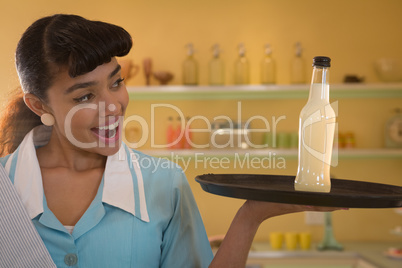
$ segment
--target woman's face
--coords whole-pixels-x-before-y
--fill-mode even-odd
[[[55,124],[53,130],[62,144],[81,150],[107,156],[116,153],[121,145],[123,125],[123,119],[127,105],[129,100],[126,88],[121,77],[120,66],[114,57],[110,62],[99,66],[94,70],[86,74],[73,78],[69,77],[67,69],[61,69],[54,81],[48,92],[48,105],[55,119]]]

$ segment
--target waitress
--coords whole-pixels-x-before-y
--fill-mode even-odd
[[[217,254],[213,256],[198,209],[183,171],[176,165],[148,166],[153,162],[151,157],[129,148],[122,142],[123,120],[129,100],[121,73],[121,68],[115,58],[127,55],[132,46],[131,37],[123,28],[103,22],[87,20],[79,16],[58,14],[36,20],[24,33],[18,44],[16,52],[16,65],[22,88],[9,103],[7,110],[2,113],[0,143],[1,163],[5,168],[27,212],[57,267],[209,267],[244,267],[253,238],[260,224],[268,218],[288,213],[310,210],[331,211],[335,209],[248,201],[239,209]],[[144,168],[140,163],[148,163]]]

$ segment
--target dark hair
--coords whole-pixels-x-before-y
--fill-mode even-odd
[[[120,57],[128,54],[132,46],[132,40],[130,34],[122,28],[118,26],[99,21],[91,21],[76,15],[58,14],[42,18],[34,22],[23,34],[17,46],[16,53],[16,66],[23,93],[32,93],[46,103],[47,99],[47,90],[51,86],[60,66],[66,66],[71,77],[77,77],[93,70],[98,66],[110,62],[113,57]],[[36,126],[41,124],[40,118],[29,109],[23,102],[23,95],[20,90],[9,103],[2,115],[0,122],[1,131],[0,136],[0,155],[9,154],[17,148],[26,134]]]

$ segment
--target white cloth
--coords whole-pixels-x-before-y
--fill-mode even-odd
[[[49,254],[42,240],[37,232],[20,199],[14,187],[6,173],[2,165],[0,165],[0,267],[9,268],[22,268],[26,267],[33,268],[39,268],[56,267]]]

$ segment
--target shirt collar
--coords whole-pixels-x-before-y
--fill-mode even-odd
[[[130,165],[129,161],[133,156],[127,146],[123,143],[118,152],[107,159],[104,175],[104,181],[102,201],[130,213],[145,222],[149,222],[145,199],[144,188],[141,171],[138,165]],[[13,160],[16,162],[14,178],[14,185],[31,219],[44,212],[43,203],[44,196],[40,166],[36,154],[36,147],[45,145],[49,141],[52,128],[44,126],[38,126],[27,134],[16,151],[9,158],[5,166],[8,173],[12,172],[11,168]],[[139,197],[134,197],[134,192],[139,193]]]

